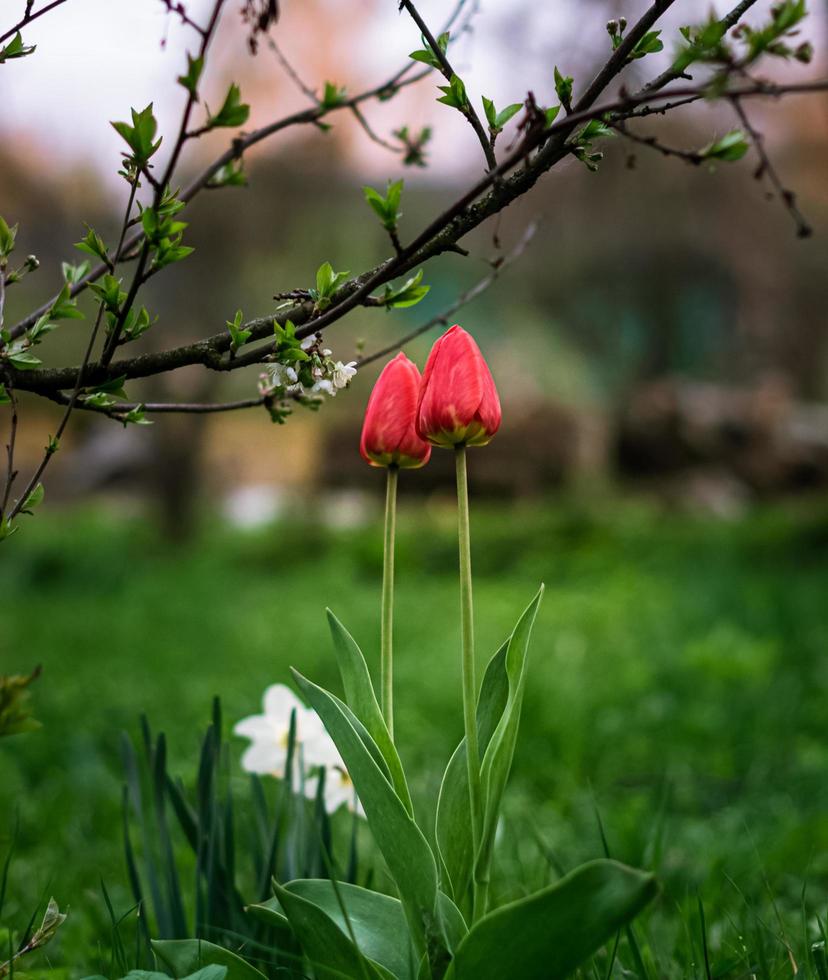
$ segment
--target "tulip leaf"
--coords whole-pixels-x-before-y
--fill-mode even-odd
[[[291,882],[284,888],[290,893],[312,903],[324,912],[346,937],[351,937],[363,955],[379,964],[400,980],[416,980],[417,966],[419,958],[410,945],[408,926],[401,903],[395,898],[347,883],[335,883],[328,879],[304,879]]]
[[[553,885],[519,901],[504,906],[480,920],[461,943],[446,976],[446,980],[501,980],[505,977],[519,977],[523,980],[563,980],[642,910],[657,894],[657,886],[653,876],[610,860],[597,860],[581,866]]]
[[[152,948],[175,978],[184,978],[206,966],[216,964],[227,968],[226,980],[265,980],[263,974],[239,956],[225,948],[200,939],[189,939],[185,940],[152,940]]]
[[[360,735],[349,717],[348,707],[332,695],[293,670],[294,676],[306,699],[321,718],[343,760],[364,808],[371,831],[398,888],[418,952],[429,950],[430,958],[439,957],[446,951],[446,942],[437,903],[437,869],[433,854],[424,836],[410,816],[366,744],[367,733]]]
[[[346,932],[352,932],[355,939],[358,934],[351,923],[350,931],[337,901],[333,883],[328,881],[333,893],[333,900],[346,931],[337,924],[327,910],[315,901],[290,888],[283,887],[273,882],[277,897],[305,954],[313,967],[313,974],[316,980],[340,980],[345,977],[361,980],[397,980],[397,976],[384,967],[368,958]],[[352,912],[346,908],[349,924]],[[344,886],[337,884],[337,889]]]
[[[519,620],[510,638],[505,657],[505,666],[509,687],[507,700],[497,725],[492,734],[482,758],[481,774],[484,814],[480,851],[477,857],[478,868],[485,876],[490,863],[500,806],[513,759],[527,674],[527,653],[533,625],[544,590],[542,586]]]
[[[408,814],[413,817],[413,809],[409,791],[400,759],[388,730],[375,694],[365,659],[356,641],[332,612],[327,609],[327,614],[335,651],[346,696],[346,703],[370,734],[381,753],[390,774],[393,785]]]
[[[462,902],[470,882],[473,860],[473,847],[470,828],[469,795],[465,741],[464,737],[451,757],[445,772],[438,797],[435,834],[443,873],[443,888],[453,895],[455,901]],[[507,640],[489,662],[484,675],[477,706],[477,717],[479,750],[484,753],[508,699],[508,681],[505,664]]]

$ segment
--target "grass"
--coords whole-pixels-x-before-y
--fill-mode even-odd
[[[663,891],[657,907],[620,946],[620,962],[638,976],[788,976],[794,963],[812,973],[805,947],[818,938],[828,899],[828,609],[828,519],[825,510],[763,512],[734,524],[663,516],[644,506],[619,505],[604,511],[552,506],[472,513],[478,656],[494,651],[542,579],[548,586],[531,653],[531,672],[493,891],[503,899],[531,890],[607,847],[615,858],[657,870]],[[53,893],[71,915],[50,952],[53,963],[93,973],[111,931],[101,879],[119,915],[130,906],[121,839],[119,732],[137,733],[140,713],[169,737],[171,771],[190,777],[216,692],[230,720],[255,712],[265,685],[287,680],[289,665],[338,690],[323,610],[329,604],[356,636],[378,669],[381,529],[337,531],[305,518],[241,536],[217,525],[188,549],[172,551],[146,525],[84,514],[36,518],[5,548],[0,572],[3,606],[0,662],[5,672],[45,668],[33,697],[44,730],[0,742],[0,856],[19,821],[4,917],[24,923],[38,901]],[[421,809],[432,807],[440,776],[461,729],[455,540],[450,511],[421,508],[400,513],[396,662],[397,739]]]

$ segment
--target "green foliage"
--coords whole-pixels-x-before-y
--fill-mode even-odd
[[[441,62],[425,38],[426,37],[422,37],[423,48],[410,53],[409,57],[413,60],[423,63],[437,70],[442,70]],[[450,32],[447,31],[440,34],[437,39],[437,44],[440,51],[445,54],[450,41]]]
[[[731,131],[710,143],[698,153],[705,159],[727,162],[735,162],[742,158],[747,152],[749,148],[749,143],[743,131],[737,129]]]
[[[402,143],[405,149],[403,161],[404,165],[426,167],[425,149],[432,136],[432,131],[430,127],[423,127],[416,136],[411,133],[407,125],[393,131],[393,135]]]
[[[40,672],[39,668],[28,675],[0,675],[0,737],[38,729],[41,724],[32,717],[29,705],[31,694],[29,690],[30,684],[39,677]]]
[[[36,49],[36,45],[27,45],[24,43],[20,32],[18,31],[11,40],[4,47],[0,48],[0,65],[6,61],[27,56],[33,53]]]
[[[231,336],[231,351],[235,353],[240,347],[244,345],[251,335],[251,329],[242,329],[243,317],[242,310],[238,309],[232,321],[226,321],[226,325]]]
[[[484,110],[489,127],[490,135],[494,137],[499,134],[510,119],[519,112],[522,107],[523,103],[517,103],[511,104],[498,112],[491,100],[484,96],[482,99]]]
[[[564,108],[566,112],[570,112],[574,80],[571,76],[566,76],[561,73],[556,65],[554,68],[554,81],[556,94],[560,103]]]
[[[162,138],[155,139],[157,128],[157,122],[153,113],[153,105],[151,102],[145,109],[139,112],[131,108],[132,124],[124,122],[111,122],[113,127],[129,146],[131,153],[124,155],[127,163],[132,164],[139,168],[143,167],[157,151],[161,144]]]
[[[65,283],[70,286],[77,284],[84,278],[91,268],[91,263],[87,260],[76,265],[68,262],[61,262],[61,270]]]
[[[664,45],[660,38],[662,30],[654,30],[646,33],[634,46],[627,59],[628,63],[644,57],[648,54],[663,51]],[[622,42],[627,23],[625,17],[618,20],[610,20],[606,26],[611,39],[613,51],[617,49]]]
[[[365,200],[378,216],[384,228],[389,231],[396,231],[398,220],[403,216],[399,209],[400,201],[404,183],[401,179],[396,181],[388,181],[385,197],[369,185],[362,188]]]
[[[347,100],[346,88],[338,86],[330,81],[326,81],[324,85],[323,94],[320,104],[323,109],[327,110],[336,108],[344,104]]]
[[[195,250],[191,247],[182,245],[183,232],[188,226],[186,222],[180,221],[174,218],[185,205],[174,194],[168,191],[157,207],[149,206],[140,209],[141,221],[147,242],[154,253],[152,268],[160,269],[184,259]]]
[[[204,57],[194,57],[187,52],[187,72],[177,78],[178,83],[185,88],[193,99],[197,99],[197,91],[198,85],[204,66]]]
[[[188,978],[192,980],[206,969],[213,972],[209,975],[216,980],[220,980],[221,976],[216,967],[224,969],[225,980],[264,980],[264,975],[239,956],[222,947],[201,939],[190,940],[153,940],[152,947],[160,961],[171,970],[174,978]],[[208,980],[202,976],[201,980]]]
[[[583,865],[552,886],[509,905],[504,906],[482,919],[461,942],[447,974],[447,980],[500,980],[508,975],[524,980],[564,980],[637,915],[655,896],[657,890],[654,877],[607,860],[600,860]]]
[[[457,109],[467,115],[469,108],[468,97],[466,93],[465,85],[460,77],[455,74],[451,76],[449,85],[437,87],[444,94],[437,99],[438,102]]]
[[[14,250],[16,236],[18,229],[18,225],[9,226],[4,219],[0,215],[0,262],[8,257]]]
[[[106,265],[111,267],[111,263],[106,246],[102,239],[94,229],[87,225],[87,235],[79,242],[75,243],[74,247],[81,251],[101,259]]]
[[[232,161],[221,166],[211,178],[208,183],[209,188],[216,188],[232,186],[247,186],[247,179],[243,166],[243,162],[241,159],[237,161]]]
[[[608,137],[613,135],[612,129],[599,119],[592,119],[580,131],[574,139],[572,152],[591,172],[597,172],[599,165],[603,158],[603,152],[593,150],[592,144],[595,139]]]
[[[207,107],[207,121],[205,125],[207,129],[222,127],[236,128],[243,125],[249,117],[250,111],[249,104],[241,102],[240,87],[233,82],[229,88],[222,106],[216,114],[212,114]]]
[[[405,308],[413,306],[420,302],[430,290],[430,286],[421,284],[423,273],[422,269],[408,279],[402,286],[396,287],[391,284],[386,284],[382,300],[387,310],[395,308]]]
[[[350,273],[346,271],[334,272],[333,268],[329,262],[325,262],[318,269],[316,275],[316,287],[309,290],[310,298],[314,301],[316,309],[321,311],[330,306],[334,295],[339,287],[347,280]]]

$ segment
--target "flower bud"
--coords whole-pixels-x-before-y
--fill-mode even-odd
[[[472,336],[458,325],[454,325],[435,342],[426,364],[421,385],[416,420],[417,433],[434,445],[449,447],[461,444],[475,446],[486,445],[499,428],[501,421],[501,406],[494,382],[485,360]]]
[[[368,464],[379,467],[398,466],[402,468],[416,468],[426,464],[432,449],[415,431],[415,418],[420,382],[419,369],[401,352],[385,366],[374,387],[368,402],[360,442],[360,453]]]

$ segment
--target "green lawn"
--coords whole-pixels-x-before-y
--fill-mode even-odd
[[[703,899],[714,974],[751,972],[754,956],[771,956],[767,974],[790,969],[783,942],[789,942],[801,967],[805,935],[814,940],[828,899],[828,519],[825,509],[762,513],[734,525],[665,516],[642,506],[620,505],[598,511],[553,506],[473,513],[478,651],[481,660],[502,641],[541,580],[548,585],[532,648],[530,681],[503,831],[495,892],[516,895],[603,851],[595,810],[599,810],[613,857],[656,870],[664,891],[657,908],[638,928],[651,975],[703,976],[696,895]],[[41,515],[3,546],[0,575],[3,603],[0,664],[8,673],[44,665],[33,699],[43,730],[0,742],[0,858],[19,818],[5,913],[20,924],[43,895],[53,894],[72,911],[60,939],[50,950],[52,963],[95,972],[97,944],[106,945],[108,921],[99,883],[104,879],[119,913],[129,907],[120,825],[120,731],[136,734],[141,712],[170,737],[172,770],[190,778],[213,694],[220,694],[228,721],[256,711],[265,685],[288,680],[289,665],[338,690],[324,613],[331,606],[377,662],[381,531],[331,531],[304,519],[241,536],[215,527],[190,549],[172,551],[146,526],[75,514]],[[398,742],[422,809],[432,808],[443,767],[461,732],[455,542],[449,512],[420,509],[401,512],[396,643]]]

